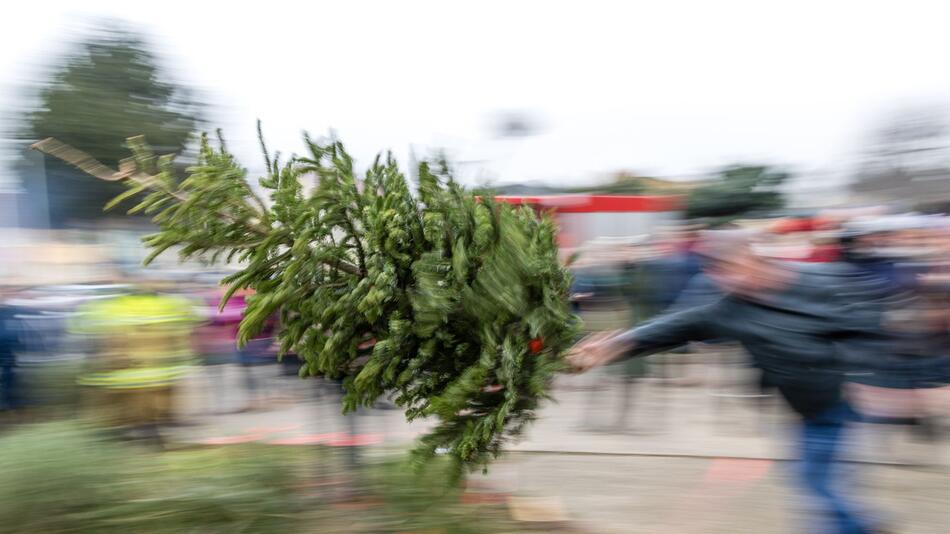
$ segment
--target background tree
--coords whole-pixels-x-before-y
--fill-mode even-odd
[[[544,195],[567,194],[618,195],[681,195],[696,187],[704,184],[700,182],[676,180],[668,180],[647,176],[640,175],[626,171],[614,173],[607,181],[590,185],[578,186],[553,186],[538,184],[529,184],[515,183],[494,186],[488,185],[481,189],[488,191],[493,191],[501,195]]]
[[[483,191],[492,191],[500,195],[541,195],[574,194],[623,195],[638,195],[648,193],[648,186],[644,184],[644,180],[652,180],[648,178],[643,178],[627,172],[617,172],[608,182],[591,185],[581,186],[552,186],[537,184],[522,184],[518,183],[484,187]]]
[[[706,219],[715,224],[745,216],[777,210],[784,206],[784,198],[779,186],[788,180],[789,174],[766,166],[756,165],[734,165],[721,170],[712,182],[693,189],[688,194],[686,216],[690,218]]]
[[[905,200],[911,208],[942,203],[950,205],[950,124],[944,109],[931,106],[920,106],[903,109],[886,116],[872,133],[865,147],[851,191],[878,201]]]
[[[614,195],[640,195],[646,193],[647,189],[641,177],[629,172],[617,172],[608,183],[591,186],[570,188],[572,192],[580,192],[593,194]]]
[[[142,37],[129,30],[103,24],[72,49],[53,70],[49,80],[36,89],[38,105],[24,114],[20,137],[36,140],[52,137],[76,147],[109,166],[115,166],[129,153],[124,143],[128,137],[145,134],[156,148],[164,153],[180,153],[192,137],[199,121],[198,107],[183,87],[170,82]],[[51,223],[58,227],[74,219],[90,219],[102,217],[102,204],[123,190],[120,184],[93,181],[55,160],[47,159],[47,191],[50,198]],[[24,184],[29,192],[31,184]]]

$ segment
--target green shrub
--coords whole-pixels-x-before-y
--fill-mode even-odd
[[[463,490],[460,486],[446,482],[454,468],[446,457],[429,463],[421,472],[402,462],[389,461],[378,464],[367,471],[371,491],[384,499],[386,525],[395,531],[416,532],[441,532],[457,534],[474,534],[519,531],[518,527],[508,517],[505,509],[497,505],[461,505]]]
[[[405,462],[365,461],[358,474],[344,473],[345,463],[310,448],[247,445],[160,452],[110,440],[94,428],[77,423],[51,423],[23,427],[0,438],[0,532],[61,533],[169,533],[400,532],[427,531],[453,533],[488,533],[517,530],[500,507],[461,505],[462,489],[447,483],[446,472],[454,467],[444,458],[428,464],[421,474],[409,469]],[[317,472],[334,477],[343,473],[359,481],[344,489],[358,490],[374,504],[357,512],[330,506],[334,492],[315,498],[297,489],[306,487],[307,477]]]
[[[0,439],[0,529],[9,532],[87,532],[108,530],[108,520],[130,496],[138,493],[134,459],[125,448],[104,440],[91,430],[74,424],[56,423],[22,428]]]
[[[56,533],[79,532],[275,532],[293,526],[301,504],[293,492],[295,477],[291,462],[276,450],[254,447],[159,453],[107,440],[93,430],[77,424],[56,423],[26,427],[0,439],[0,531]]]
[[[141,526],[153,532],[285,532],[293,529],[300,520],[304,502],[296,490],[298,477],[294,462],[286,455],[286,450],[263,446],[241,446],[239,447],[165,453],[157,463],[160,467],[154,478],[157,483],[151,490],[149,499],[136,504],[130,515],[135,518],[153,514],[161,514]]]

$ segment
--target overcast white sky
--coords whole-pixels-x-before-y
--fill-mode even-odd
[[[252,170],[260,168],[253,121],[262,118],[270,144],[287,152],[301,149],[300,131],[322,133],[333,127],[363,163],[380,149],[391,148],[404,161],[409,145],[445,147],[479,173],[506,181],[589,182],[602,173],[621,169],[684,178],[736,160],[782,162],[804,170],[836,171],[844,168],[881,112],[924,101],[945,101],[950,92],[948,4],[938,1],[749,1],[539,2],[363,1],[143,2],[85,0],[81,2],[17,2],[5,5],[0,22],[0,107],[7,115],[22,104],[13,91],[37,77],[38,65],[48,64],[75,35],[76,23],[89,16],[111,16],[131,21],[143,29],[181,80],[202,90],[208,99],[211,122],[224,128],[232,146]],[[519,140],[495,141],[490,127],[496,114],[512,110],[531,112],[544,126],[537,135]]]

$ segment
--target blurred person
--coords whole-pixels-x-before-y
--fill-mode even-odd
[[[876,363],[872,374],[856,381],[855,388],[860,402],[859,407],[863,413],[884,422],[903,423],[909,425],[916,435],[934,444],[940,436],[939,418],[943,407],[939,405],[945,398],[950,362],[947,326],[945,320],[948,286],[922,280],[909,298],[902,302],[900,307],[892,311],[887,318],[889,330],[896,334],[895,350]]]
[[[650,279],[650,286],[644,296],[646,305],[656,313],[668,309],[678,301],[695,277],[701,273],[701,258],[696,254],[697,236],[704,225],[690,223],[668,229],[657,236],[653,243],[653,253],[641,263],[646,277]],[[681,385],[696,385],[702,381],[688,372],[689,366],[671,365],[670,359],[676,355],[689,353],[692,349],[687,345],[670,350],[671,354],[661,354],[649,359],[658,367],[661,376],[670,384]]]
[[[841,257],[841,252],[840,245],[834,237],[821,236],[815,238],[813,248],[809,256],[807,261],[823,263],[839,261]]]
[[[16,361],[18,370],[17,385],[21,393],[20,400],[23,406],[49,408],[54,406],[69,409],[75,406],[75,376],[80,358],[77,354],[77,348],[65,339],[66,319],[76,298],[57,294],[61,289],[47,286],[24,291],[8,303],[17,309],[15,323],[20,335]]]
[[[627,324],[637,324],[647,320],[657,314],[656,301],[649,296],[654,283],[651,274],[644,263],[655,255],[648,243],[638,242],[625,247],[625,259],[623,267],[623,275],[624,279],[623,292],[628,305]],[[615,427],[617,431],[623,432],[629,429],[629,419],[632,412],[634,396],[637,385],[649,372],[647,362],[643,359],[631,359],[613,366],[617,368],[617,373],[620,378],[621,392],[620,404]]]
[[[776,388],[800,418],[800,448],[799,477],[804,489],[816,506],[822,524],[808,532],[866,533],[879,532],[873,520],[851,501],[847,490],[838,489],[843,480],[838,463],[846,428],[855,416],[843,393],[847,372],[862,366],[867,356],[887,350],[889,338],[881,333],[883,310],[881,285],[842,263],[791,265],[761,257],[752,250],[750,232],[732,230],[706,233],[699,251],[706,258],[705,271],[726,296],[710,304],[665,314],[653,321],[621,333],[609,332],[590,336],[575,347],[568,360],[579,372],[620,360],[708,339],[734,339],[741,343],[761,371],[765,383]]]
[[[91,409],[109,425],[121,429],[128,429],[132,434],[162,445],[161,427],[173,422],[176,387],[191,369],[193,353],[192,334],[195,319],[191,301],[144,291],[139,293],[88,302],[81,306],[71,325],[73,333],[89,335],[96,350],[87,360],[85,372],[79,377],[79,383],[86,388]]]
[[[235,295],[222,309],[219,305],[223,292],[219,290],[206,295],[201,310],[204,321],[194,331],[194,344],[196,352],[200,357],[210,386],[206,392],[210,412],[222,413],[225,394],[225,366],[237,362],[237,348],[236,343],[238,328],[242,317],[243,307],[242,294]]]
[[[630,306],[628,300],[628,281],[625,266],[627,259],[626,247],[621,244],[593,242],[574,265],[574,276],[572,292],[575,296],[576,311],[583,319],[586,330],[590,332],[607,329],[627,327],[630,323]],[[619,378],[624,396],[623,403],[628,405],[633,382],[641,376],[644,368],[641,361],[631,365],[610,366],[607,370],[607,380],[596,380],[583,406],[579,428],[586,431],[603,430],[595,421],[595,416],[610,383]]]
[[[268,377],[257,371],[263,369],[270,371],[277,363],[276,335],[277,325],[276,317],[272,317],[265,324],[262,330],[253,338],[248,340],[244,346],[237,349],[238,362],[244,371],[244,381],[247,403],[242,411],[254,411],[263,409],[270,394]],[[238,298],[242,307],[244,303],[244,297]]]
[[[899,271],[895,259],[884,253],[885,249],[882,245],[886,242],[887,231],[871,228],[869,229],[851,229],[844,232],[842,238],[842,255],[841,260],[846,262],[870,275],[878,277],[885,282],[891,291],[898,291],[907,284],[906,277]]]
[[[17,354],[23,347],[21,331],[21,322],[18,318],[19,310],[16,306],[11,305],[9,300],[16,292],[16,288],[4,285],[0,290],[0,411],[10,411],[18,409],[22,406],[22,397],[17,377]]]
[[[812,249],[807,261],[816,262],[831,262],[840,261],[842,257],[842,249],[840,239],[840,228],[836,221],[821,217],[817,217],[812,220],[811,234],[810,234]]]
[[[790,261],[816,262],[820,263],[838,261],[841,256],[839,236],[836,230],[838,222],[828,217],[815,216],[807,218],[787,218],[779,219],[770,224],[767,231],[774,241],[785,242],[788,246],[788,251],[793,253],[785,258]]]
[[[898,247],[880,246],[872,250],[857,251],[856,264],[867,267],[870,256],[876,256],[877,271],[888,283],[893,303],[886,318],[887,326],[895,335],[894,350],[872,361],[868,372],[856,377],[851,387],[856,406],[868,422],[907,426],[918,436],[935,444],[941,431],[937,420],[940,414],[940,404],[948,379],[947,327],[941,319],[942,310],[946,309],[946,286],[929,282],[929,273],[940,269],[943,261],[938,239],[930,239],[933,222],[942,225],[942,221],[926,218],[905,218],[896,229],[892,221],[886,228],[889,239],[875,239],[878,244],[897,243]],[[933,235],[942,235],[942,228],[938,227]],[[875,234],[881,228],[873,228],[869,233]]]
[[[657,238],[654,247],[656,253],[643,260],[643,266],[651,280],[651,290],[645,295],[653,301],[649,304],[652,309],[664,310],[673,304],[694,276],[701,272],[701,259],[696,253],[697,233],[702,226],[690,225],[678,230],[671,230]]]

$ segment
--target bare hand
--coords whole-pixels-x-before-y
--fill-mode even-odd
[[[616,330],[593,334],[584,338],[573,347],[567,357],[567,362],[575,372],[584,372],[592,368],[605,365],[615,360],[625,351],[626,347],[616,341],[616,337],[622,331]]]

